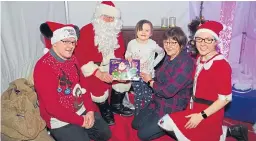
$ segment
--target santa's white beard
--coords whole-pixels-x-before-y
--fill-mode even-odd
[[[117,39],[118,35],[121,30],[122,26],[122,21],[118,19],[116,19],[112,22],[108,23],[104,22],[101,18],[94,18],[94,19],[92,22],[92,23],[94,27],[95,34],[94,41],[95,46],[98,46],[98,51],[102,53],[104,57],[108,55],[116,49],[120,47]]]

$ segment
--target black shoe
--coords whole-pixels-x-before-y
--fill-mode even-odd
[[[98,106],[101,113],[101,115],[105,121],[106,121],[109,126],[113,125],[115,124],[114,117],[114,116],[111,110],[107,100],[104,102],[100,103],[96,103],[97,107]]]
[[[132,116],[133,114],[133,110],[129,109],[131,108],[126,107],[123,105],[123,101],[125,94],[126,93],[121,93],[116,91],[113,89],[112,88],[111,98],[110,105],[113,113],[122,115],[123,116]]]
[[[228,128],[230,129],[227,129],[231,132],[229,133],[230,135],[231,136],[239,141],[248,141],[248,128],[246,126],[242,125],[234,125]]]

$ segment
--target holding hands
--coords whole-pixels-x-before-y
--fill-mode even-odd
[[[130,62],[132,62],[132,58],[130,57],[125,59],[128,60]]]
[[[152,80],[152,76],[149,74],[148,74],[141,72],[140,75],[144,82],[149,82],[147,81]]]
[[[111,83],[113,80],[112,76],[107,72],[102,72],[99,70],[98,70],[95,75],[96,75],[96,77],[100,79],[102,81],[106,82],[107,83]]]

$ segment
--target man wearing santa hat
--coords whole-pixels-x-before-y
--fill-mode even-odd
[[[106,122],[102,118],[99,113],[93,112],[97,109],[95,105],[91,100],[91,96],[90,91],[87,87],[88,82],[84,76],[83,76],[78,63],[76,57],[72,55],[77,43],[79,29],[73,25],[68,25],[52,22],[41,23],[40,30],[45,37],[45,43],[46,47],[49,51],[36,63],[34,71],[34,81],[35,89],[38,95],[40,114],[45,121],[49,129],[52,136],[59,141],[90,141],[91,139],[99,141],[107,141],[111,136],[110,130]]]
[[[109,65],[110,59],[117,58],[124,58],[125,49],[124,44],[123,38],[121,33],[122,23],[120,16],[120,12],[111,1],[103,1],[97,5],[92,22],[89,24],[84,26],[80,31],[80,38],[76,49],[75,54],[78,60],[82,67],[81,68],[83,75],[89,79],[90,83],[89,87],[92,91],[92,99],[98,106],[100,110],[102,116],[109,125],[113,125],[115,121],[114,122],[114,117],[112,112],[125,116],[129,116],[133,115],[133,111],[127,107],[125,107],[122,103],[126,93],[130,90],[131,84],[126,82],[118,82],[112,81],[112,77],[109,73]],[[108,103],[108,98],[110,95],[110,106]]]

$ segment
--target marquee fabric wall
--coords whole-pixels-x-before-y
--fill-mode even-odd
[[[39,25],[47,20],[52,20],[61,22],[65,23],[66,19],[64,6],[64,2],[46,2],[48,1],[40,2],[30,2],[1,2],[1,92],[3,92],[8,86],[10,82],[18,78],[24,77],[28,77],[32,70],[36,61],[43,55],[43,50],[44,46],[42,42],[39,30]]]
[[[67,2],[66,6],[64,1],[52,2],[45,1],[43,2],[1,2],[1,92],[3,92],[8,86],[10,82],[18,78],[27,77],[32,71],[35,63],[43,54],[43,50],[44,46],[38,29],[40,24],[46,20],[50,20],[64,23],[71,22],[80,26],[90,22],[95,7],[96,2],[84,2],[80,3],[72,2]],[[256,56],[256,6],[256,2],[235,2],[233,12],[233,22],[225,20],[230,17],[225,16],[221,18],[222,11],[229,10],[224,8],[233,4],[226,2],[224,5],[223,2],[206,1],[204,4],[203,14],[205,19],[221,21],[229,23],[232,30],[231,34],[223,37],[228,40],[230,46],[223,46],[228,49],[228,59],[232,62],[239,63],[240,53],[242,41],[242,31],[247,33],[246,39],[244,42],[244,49],[240,59],[242,64],[246,64],[247,68],[250,68],[256,77]],[[148,2],[120,2],[115,2],[117,6],[121,7],[124,24],[128,26],[134,26],[139,19],[145,18],[151,20],[154,25],[160,25],[162,16],[173,16],[177,17],[177,25],[182,27],[188,35],[187,25],[192,19],[199,15],[200,2],[195,1],[185,2]],[[137,8],[134,10],[140,13],[129,17],[129,12],[132,8]],[[145,12],[140,9],[144,4]],[[152,6],[156,8],[148,9]],[[126,7],[127,4],[131,6]]]

